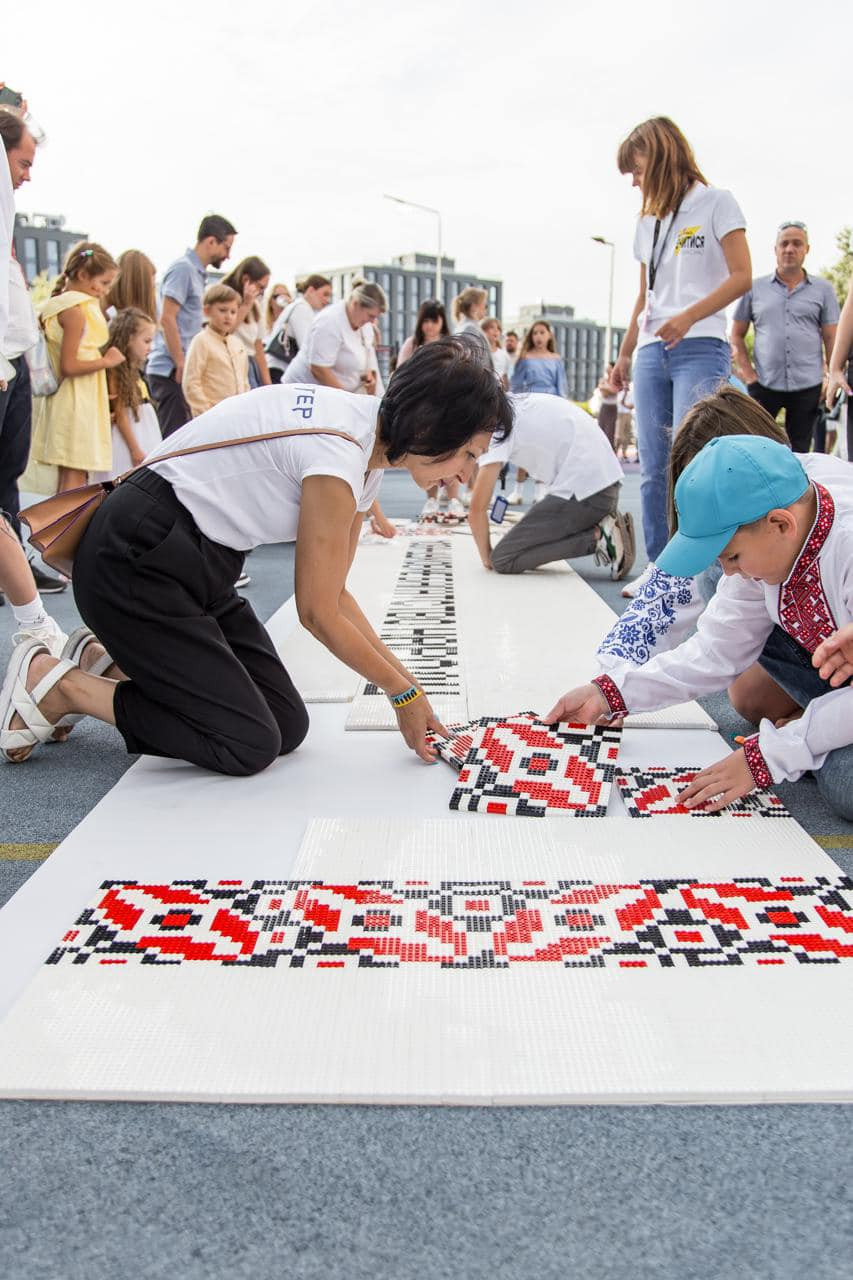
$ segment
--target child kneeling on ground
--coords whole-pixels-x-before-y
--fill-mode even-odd
[[[762,665],[803,711],[780,722],[762,719],[758,732],[723,760],[699,773],[681,795],[688,808],[709,802],[708,811],[715,811],[754,790],[815,771],[822,798],[843,818],[853,819],[853,689],[833,686],[817,669],[836,630],[853,622],[853,499],[845,486],[831,487],[809,480],[798,458],[780,443],[754,436],[730,436],[711,440],[685,469],[674,488],[679,528],[657,560],[665,572],[688,578],[702,572],[718,557],[725,576],[698,622],[696,634],[674,649],[657,655],[642,667],[621,671],[619,686],[606,674],[563,696],[545,719],[597,722],[660,708],[724,689],[762,655]]]

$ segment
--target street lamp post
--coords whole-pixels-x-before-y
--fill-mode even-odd
[[[437,252],[435,278],[435,295],[438,302],[442,302],[442,222],[440,210],[427,206],[386,193],[384,198],[411,208],[427,212],[435,216],[437,220]]]
[[[595,242],[607,246],[610,250],[609,290],[607,322],[606,330],[605,345],[604,372],[606,372],[607,364],[611,362],[612,329],[614,277],[615,244],[601,236],[596,235],[590,238]]]

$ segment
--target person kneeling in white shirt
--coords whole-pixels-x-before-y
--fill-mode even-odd
[[[466,483],[493,436],[512,432],[512,411],[491,370],[483,367],[477,345],[465,336],[425,345],[394,377],[383,399],[310,384],[278,384],[229,398],[180,429],[107,496],[90,522],[75,555],[73,585],[78,610],[120,670],[115,680],[96,677],[54,657],[38,639],[16,648],[0,693],[0,730],[8,731],[19,714],[34,743],[47,741],[63,715],[87,713],[117,727],[129,751],[183,760],[233,777],[255,774],[298,747],[308,730],[308,713],[266,630],[233,585],[245,552],[253,546],[295,542],[295,603],[301,623],[342,662],[388,695],[404,743],[427,763],[437,758],[427,732],[444,732],[422,688],[397,655],[382,642],[346,586],[362,525],[386,469],[405,470],[423,490],[450,477]]]
[[[495,441],[479,460],[479,472],[471,497],[469,521],[484,567],[503,574],[516,574],[556,560],[594,555],[598,563],[609,567],[612,579],[620,579],[628,573],[634,561],[634,539],[632,518],[617,511],[622,469],[596,422],[580,407],[555,396],[534,393],[510,398],[516,415],[513,433],[500,442]],[[541,478],[549,492],[492,549],[490,541],[488,509],[500,471],[510,462]]]
[[[636,669],[622,669],[618,684],[607,674],[563,696],[545,718],[550,723],[567,720],[595,723],[678,703],[725,688],[761,656],[762,666],[803,711],[778,723],[763,718],[758,731],[725,759],[699,772],[680,797],[689,808],[701,805],[713,813],[752,791],[814,770],[822,797],[842,818],[853,819],[853,689],[832,687],[819,673],[824,642],[853,619],[853,499],[844,485],[831,489],[808,478],[798,458],[780,443],[753,436],[731,436],[710,441],[682,473],[674,490],[679,527],[657,560],[661,570],[683,577],[696,576],[719,558],[725,576],[700,620],[694,637]]]

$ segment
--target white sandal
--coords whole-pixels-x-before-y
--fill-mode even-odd
[[[82,626],[73,631],[67,639],[60,655],[61,659],[68,660],[78,667],[86,647],[92,642],[100,644],[98,638],[88,627]],[[113,663],[113,658],[105,651],[103,655],[95,661],[91,667],[86,669],[86,674],[101,676]]]
[[[85,649],[91,642],[100,643],[97,637],[88,627],[82,626],[73,631],[67,639],[60,655],[60,659],[69,662],[80,669],[80,662]],[[114,664],[111,656],[106,651],[84,673],[99,677]],[[54,729],[62,729],[72,727],[85,717],[85,713],[69,713],[56,722]],[[57,742],[64,742],[65,738],[59,738]]]
[[[8,665],[0,697],[0,753],[9,763],[24,763],[36,746],[51,739],[56,725],[46,719],[37,705],[74,666],[69,660],[60,660],[31,691],[26,689],[26,678],[34,658],[41,654],[51,656],[48,647],[36,639],[15,647]],[[28,747],[31,751],[22,759],[15,759],[10,753]],[[25,723],[23,728],[11,728],[11,722],[16,714]]]

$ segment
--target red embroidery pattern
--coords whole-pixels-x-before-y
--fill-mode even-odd
[[[601,675],[594,678],[592,682],[600,688],[612,712],[621,716],[628,714],[628,709],[618,687],[608,675]]]
[[[630,817],[645,818],[660,814],[672,815],[678,814],[696,818],[718,818],[726,814],[737,817],[780,817],[787,818],[791,816],[778,796],[770,792],[755,790],[717,812],[708,812],[707,802],[691,810],[679,801],[680,794],[700,770],[701,766],[674,768],[666,766],[629,767],[617,771],[616,783]]]
[[[815,487],[818,500],[818,513],[812,531],[788,580],[779,588],[779,616],[781,626],[793,639],[811,654],[837,627],[822,586],[819,556],[834,521],[834,501],[826,488],[816,482]]]
[[[459,769],[458,784],[450,800],[450,809],[522,816],[544,816],[555,813],[585,817],[605,817],[621,738],[621,729],[564,723],[548,727],[531,712],[508,717],[484,717],[461,729],[459,750],[454,739],[435,740],[440,754]]]
[[[133,966],[220,965],[236,976],[244,966],[264,970],[399,969],[418,964],[454,970],[508,969],[540,963],[556,968],[698,968],[755,965],[837,964],[853,958],[853,879],[841,875],[836,879],[740,877],[727,881],[691,879],[639,879],[626,883],[603,883],[587,879],[523,880],[354,881],[337,885],[314,880],[180,881],[161,885],[107,880],[49,958],[48,964]]]
[[[757,788],[764,790],[772,785],[773,780],[760,748],[758,735],[754,734],[746,739],[743,744],[743,748],[747,764]]]

